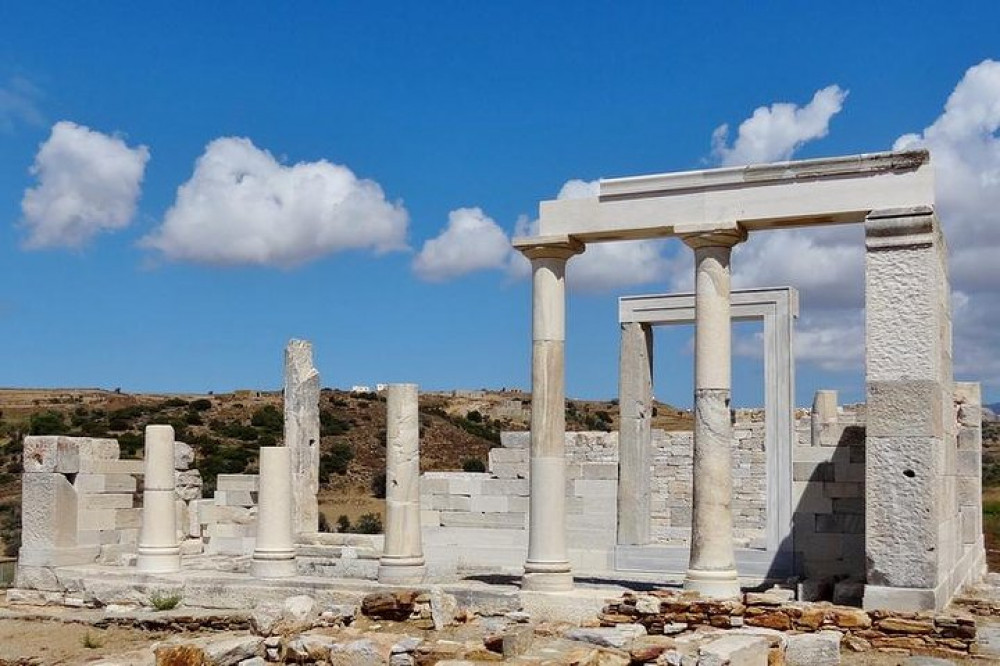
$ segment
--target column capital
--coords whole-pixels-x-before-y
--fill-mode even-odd
[[[717,229],[701,232],[684,234],[680,235],[681,240],[687,245],[693,249],[698,249],[708,247],[732,247],[737,244],[746,240],[748,236],[747,230],[738,224],[730,229]]]
[[[544,236],[515,238],[512,242],[513,247],[530,260],[551,258],[567,260],[573,256],[584,252],[586,247],[584,243],[569,235],[557,235],[555,236]]]

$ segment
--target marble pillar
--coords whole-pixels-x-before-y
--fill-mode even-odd
[[[692,534],[689,567],[684,581],[685,588],[709,597],[721,598],[736,597],[740,592],[733,542],[731,450],[732,442],[732,425],[730,413],[731,376],[730,258],[732,246],[746,238],[745,232],[738,228],[731,231],[721,231],[685,236],[682,240],[695,250],[695,366]]]
[[[137,571],[141,573],[169,573],[180,571],[180,549],[177,537],[174,462],[174,429],[168,425],[148,425],[145,430],[144,471],[144,485],[142,519],[137,548]]]
[[[621,335],[619,401],[620,413],[617,541],[618,545],[644,545],[650,543],[650,480],[652,456],[651,435],[651,421],[653,408],[652,381],[653,338],[651,325],[635,322],[621,323]]]
[[[567,548],[565,493],[565,375],[564,358],[565,336],[565,271],[568,258],[583,251],[584,245],[569,237],[559,237],[543,243],[514,244],[531,262],[533,278],[532,346],[532,399],[529,467],[530,487],[529,510],[529,545],[522,586],[525,590],[557,592],[572,589],[573,583]]]
[[[320,375],[313,365],[312,346],[308,341],[292,339],[285,348],[284,404],[284,445],[290,449],[292,482],[292,503],[293,529],[295,533],[313,533],[318,531],[318,505],[320,442],[320,418],[319,413]]]
[[[379,582],[387,584],[418,584],[423,580],[425,569],[421,538],[419,480],[419,433],[418,388],[416,384],[390,384],[387,389],[386,458],[386,513],[384,549],[378,572]]]
[[[293,541],[293,505],[291,451],[288,447],[261,447],[259,463],[260,470],[259,479],[257,534],[252,559],[252,571],[254,576],[261,578],[276,578],[292,576],[296,574],[295,549]]]
[[[949,602],[955,589],[965,582],[959,507],[955,494],[957,443],[951,352],[950,291],[947,270],[947,250],[934,209],[927,207],[871,211],[865,222],[866,264],[866,439],[865,520],[866,577],[864,607],[905,611],[938,610]]]

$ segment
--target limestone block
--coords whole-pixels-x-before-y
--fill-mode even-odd
[[[74,488],[62,474],[54,473],[34,473],[22,475],[22,546],[29,548],[67,548],[76,546],[77,517],[78,511],[77,494]]]
[[[144,464],[142,460],[127,460],[95,459],[87,461],[81,458],[81,472],[97,474],[118,475],[142,475],[144,472]]]
[[[113,509],[98,509],[88,510],[80,509],[78,512],[78,530],[111,530],[115,529],[116,523],[116,511]]]
[[[121,509],[114,512],[114,515],[112,528],[117,530],[128,529],[137,529],[141,526],[142,518],[142,508],[133,508],[131,509]]]
[[[496,513],[486,514],[455,512],[441,512],[441,525],[445,527],[467,527],[490,528],[526,528],[526,515],[521,513]]]
[[[421,512],[421,526],[440,526],[440,518],[441,512],[436,510],[422,509]]]
[[[471,512],[478,512],[487,513],[506,512],[509,510],[508,505],[508,498],[504,496],[481,495],[470,498],[471,502]]]
[[[981,428],[961,427],[957,436],[958,450],[970,450],[979,451],[982,447],[982,432]]]
[[[508,448],[498,447],[490,450],[488,455],[491,466],[496,463],[518,463],[527,464],[529,459],[528,450],[519,448]]]
[[[103,486],[103,492],[118,493],[134,493],[137,489],[137,480],[132,474],[103,474],[104,479]],[[83,475],[78,475],[77,480],[78,478]]]
[[[259,489],[259,479],[258,475],[248,474],[218,474],[216,488],[221,491],[240,491],[257,492]]]
[[[214,494],[214,499],[217,506],[228,507],[251,507],[255,504],[250,491],[228,490],[216,490]]]
[[[480,493],[486,495],[522,496],[527,497],[529,493],[529,479],[487,479],[481,480]]]
[[[944,425],[942,421],[944,393],[940,382],[931,380],[920,380],[904,381],[893,380],[889,381],[868,381],[866,386],[868,417],[866,432],[868,437],[913,436],[942,437],[944,433]]]
[[[75,444],[68,438],[57,436],[26,436],[23,442],[23,465],[24,473],[75,473],[79,471],[79,463],[78,450]]]
[[[524,431],[516,432],[501,432],[501,446],[505,448],[528,449],[530,444],[530,432]]]
[[[95,509],[121,509],[132,508],[133,504],[133,495],[121,493],[106,493],[102,494],[89,494],[81,496],[79,500],[79,507],[86,510]]]
[[[447,477],[439,474],[438,476],[431,476],[432,473],[424,473],[420,479],[420,491],[422,496],[436,494],[447,494],[449,491],[449,483]]]
[[[793,511],[799,513],[829,513],[833,511],[833,500],[823,494],[821,485],[805,481],[795,481],[793,485],[792,500]]]
[[[602,498],[608,500],[617,500],[617,482],[613,481],[592,479],[579,479],[574,482],[574,494],[581,497],[592,498]]]
[[[589,463],[583,465],[583,479],[592,480],[613,480],[617,488],[618,470],[618,466],[614,463]]]
[[[48,567],[30,566],[19,564],[17,568],[13,587],[33,590],[52,591],[62,591],[63,587],[58,581],[53,569]]]
[[[787,646],[785,654],[785,666],[835,666],[840,664],[840,649],[841,633],[834,631],[829,631],[791,635],[787,637]]]
[[[973,450],[961,450],[957,452],[957,474],[965,477],[979,476],[981,473],[981,455],[979,451]]]
[[[528,477],[528,465],[520,463],[491,463],[489,469],[491,474],[495,477],[501,479],[524,479]]]
[[[191,446],[184,442],[179,441],[175,441],[174,446],[174,469],[180,471],[189,469],[194,460],[194,450]]]
[[[940,501],[935,490],[937,478],[936,457],[942,442],[936,438],[914,437],[868,437],[868,470],[869,488],[879,491],[866,493],[867,551],[869,560],[868,579],[869,584],[898,587],[933,588],[937,586],[937,526],[940,520],[939,511]]]
[[[699,647],[698,656],[698,666],[768,666],[769,642],[765,637],[742,634],[724,636],[713,640]]]
[[[489,474],[485,473],[450,473],[447,477],[449,485],[448,490],[449,494],[459,494],[470,495],[478,494],[483,491],[483,482],[490,479]],[[495,491],[491,491],[490,494],[501,494]]]
[[[107,475],[101,474],[81,474],[76,475],[73,481],[73,486],[79,494],[101,493],[105,492],[105,486]],[[134,480],[133,477],[127,477]]]
[[[462,495],[433,495],[428,505],[430,509],[445,511],[471,511],[472,507],[473,497]]]

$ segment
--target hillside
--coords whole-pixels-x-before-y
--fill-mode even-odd
[[[117,438],[124,457],[142,458],[142,431],[148,423],[168,423],[174,427],[177,439],[189,443],[194,450],[209,496],[218,473],[256,472],[257,447],[281,443],[283,425],[281,392],[242,391],[215,395],[175,395],[129,394],[93,389],[40,390],[0,389],[0,555],[15,544],[20,507],[20,456],[23,437],[28,434],[56,434]],[[321,394],[321,508],[331,524],[343,514],[352,522],[365,513],[383,513],[383,503],[377,492],[385,461],[385,401],[381,395],[324,389]],[[486,463],[490,447],[498,445],[501,430],[528,430],[530,418],[530,395],[521,392],[458,391],[446,393],[427,393],[420,395],[421,470],[475,469]],[[617,403],[569,400],[566,412],[568,430],[612,430],[617,428]],[[691,428],[691,414],[665,405],[657,405],[654,427],[672,430]]]

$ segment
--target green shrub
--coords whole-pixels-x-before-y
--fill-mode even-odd
[[[349,465],[354,456],[350,443],[339,441],[333,444],[330,451],[321,455],[320,460],[320,472],[321,478],[325,479],[332,474],[337,474],[342,475],[346,473]]]
[[[486,472],[486,466],[483,461],[477,458],[469,458],[462,461],[462,468],[464,472],[475,472],[479,473]]]
[[[142,456],[136,455],[143,449],[144,443],[144,439],[142,435],[130,432],[120,434],[117,438],[122,458],[136,459]]]
[[[196,411],[188,411],[185,416],[185,421],[187,425],[192,425],[199,426],[204,424],[203,420],[200,414]]]
[[[171,610],[177,607],[183,596],[179,593],[174,593],[166,594],[158,591],[151,594],[149,598],[150,605],[157,611],[162,611]]]
[[[338,418],[331,411],[322,410],[320,413],[320,433],[321,437],[334,436],[340,435],[346,433],[351,429],[352,425],[349,421]]]
[[[67,428],[65,422],[63,414],[56,411],[49,410],[38,412],[31,415],[29,421],[29,435],[55,435],[65,433]]]
[[[88,629],[85,634],[81,639],[82,646],[87,649],[96,649],[103,646],[103,641],[99,637],[94,635]]]
[[[472,410],[467,413],[466,418],[469,421],[475,423],[483,423],[483,417],[481,413],[477,410]]]
[[[318,532],[330,532],[330,524],[328,518],[324,512],[320,511],[318,515]]]
[[[283,432],[283,414],[279,409],[272,405],[265,405],[254,412],[251,421],[252,425],[272,434],[279,434]]]
[[[198,411],[206,411],[212,408],[212,400],[205,398],[197,399],[188,404],[189,408]]]
[[[337,527],[337,532],[342,533],[346,533],[350,532],[351,524],[349,519],[346,514],[341,514],[337,519],[336,523]]]
[[[382,520],[380,514],[374,513],[367,513],[360,516],[353,529],[354,533],[365,534],[381,534],[383,530]]]
[[[157,410],[181,407],[187,407],[189,404],[187,400],[175,397],[167,399],[159,403]],[[207,401],[209,404],[209,408],[211,405],[211,401]]]

